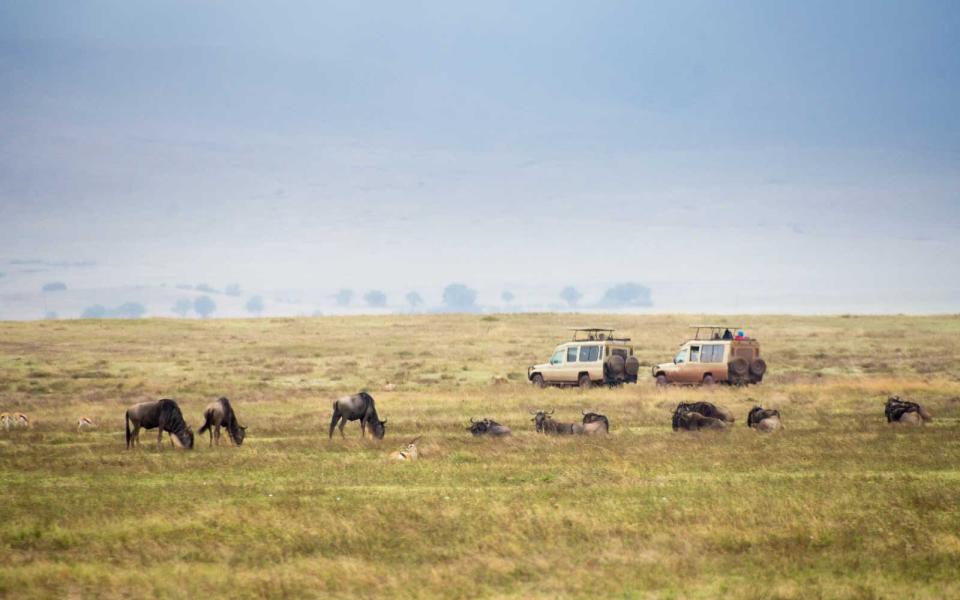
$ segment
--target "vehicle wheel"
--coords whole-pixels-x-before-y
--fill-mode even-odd
[[[532,376],[531,381],[534,386],[540,388],[545,388],[545,384],[542,374],[537,373]]]
[[[745,379],[749,371],[749,366],[747,360],[741,357],[737,357],[728,363],[728,372],[732,377],[732,379]]]
[[[640,365],[639,360],[635,356],[631,356],[625,360],[625,370],[628,375],[632,377],[637,375],[639,371]]]
[[[661,373],[656,376],[656,383],[658,387],[665,387],[669,384],[668,383],[666,375]]]
[[[749,371],[752,377],[756,379],[761,379],[765,373],[766,369],[766,364],[764,360],[760,358],[757,358],[752,361],[749,366]]]
[[[616,355],[612,355],[607,360],[607,369],[612,379],[621,379],[625,371],[625,362],[622,356]]]
[[[592,382],[588,374],[584,373],[584,374],[580,375],[579,380],[578,378],[579,387],[586,389],[592,387]]]
[[[708,374],[706,374],[703,378],[703,382],[702,382],[704,386],[713,386],[715,382],[715,381],[712,375]]]

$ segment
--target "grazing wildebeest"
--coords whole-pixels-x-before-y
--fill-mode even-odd
[[[418,461],[419,455],[416,443],[420,438],[422,436],[418,436],[406,445],[405,450],[396,451],[390,454],[390,460],[411,461]]]
[[[673,428],[675,431],[684,427],[680,427],[679,419],[682,414],[689,412],[696,412],[701,416],[720,420],[726,423],[733,423],[735,420],[730,413],[723,409],[717,407],[713,404],[709,402],[703,402],[685,403],[681,402],[675,410],[673,417]]]
[[[898,396],[892,396],[886,401],[885,408],[885,414],[888,423],[913,424],[922,424],[933,420],[932,416],[922,406],[917,403],[903,400]]]
[[[87,416],[80,416],[77,421],[77,428],[78,432],[80,432],[96,428],[96,424],[92,418]]]
[[[240,425],[228,398],[222,397],[216,401],[208,404],[204,412],[205,423],[197,432],[202,435],[206,431],[210,431],[210,444],[212,447],[216,439],[216,445],[219,445],[221,427],[225,427],[233,443],[239,446],[244,442],[246,427]]]
[[[513,435],[510,428],[502,425],[488,418],[477,422],[472,417],[470,421],[471,425],[467,430],[471,432],[473,436],[479,436],[488,435],[494,437],[501,437]]]
[[[780,412],[775,409],[764,409],[760,406],[756,406],[748,413],[747,423],[748,427],[764,432],[770,432],[777,431],[783,428]]]
[[[329,431],[330,439],[339,420],[339,430],[344,437],[343,429],[347,421],[360,420],[362,437],[365,437],[366,426],[370,424],[375,439],[384,439],[386,420],[379,420],[373,397],[365,392],[359,392],[358,394],[337,399],[333,404],[333,413]]]
[[[126,432],[126,441],[128,449],[134,444],[139,445],[139,432],[140,428],[149,429],[158,428],[158,447],[162,447],[162,437],[164,432],[170,433],[171,441],[175,441],[181,448],[192,449],[194,444],[194,435],[192,430],[184,420],[181,410],[175,401],[170,399],[162,399],[157,401],[139,403],[127,409],[125,416]],[[131,422],[134,426],[131,433]]]
[[[583,433],[588,434],[605,434],[609,433],[609,421],[607,417],[594,411],[590,411],[590,412],[582,410],[583,419],[582,423],[583,427]]]
[[[584,430],[583,425],[578,423],[567,423],[557,422],[552,419],[553,409],[549,413],[541,410],[531,414],[536,415],[531,420],[535,422],[536,426],[536,431],[540,433],[560,435],[582,434]]]

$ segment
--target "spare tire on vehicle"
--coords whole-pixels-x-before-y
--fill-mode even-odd
[[[749,367],[749,371],[751,375],[755,378],[759,379],[765,374],[766,368],[766,364],[764,360],[760,358],[756,358],[750,363]]]
[[[742,357],[737,357],[730,361],[728,365],[728,374],[734,378],[745,378],[749,372],[749,365],[746,359]]]
[[[622,377],[625,370],[625,362],[622,356],[615,354],[607,359],[606,363],[608,375],[614,378]]]
[[[639,371],[640,365],[639,360],[635,356],[631,356],[626,359],[625,364],[625,370],[628,375],[632,377],[637,375]]]

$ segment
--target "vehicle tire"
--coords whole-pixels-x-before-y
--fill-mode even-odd
[[[760,358],[757,358],[752,361],[749,366],[749,371],[752,378],[757,379],[761,379],[765,373],[766,369],[766,364],[764,360]]]
[[[545,388],[546,386],[543,377],[540,373],[537,373],[532,376],[531,381],[534,386],[540,388]]]
[[[607,370],[612,379],[619,379],[623,377],[625,370],[625,362],[622,356],[616,355],[612,355],[607,360]]]
[[[728,373],[731,377],[731,379],[746,379],[749,372],[749,365],[746,359],[738,357],[730,361],[728,365]]]
[[[635,356],[631,356],[625,360],[625,370],[627,374],[632,377],[636,376],[638,374],[640,366],[639,360]]]
[[[661,373],[656,376],[656,383],[658,387],[667,387],[668,383],[666,375]]]
[[[712,375],[708,374],[705,374],[702,382],[704,386],[712,387],[714,385],[715,381]]]
[[[588,374],[584,373],[585,374],[581,374],[578,380],[579,387],[586,389],[592,387],[592,382]]]

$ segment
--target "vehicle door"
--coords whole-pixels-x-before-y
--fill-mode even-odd
[[[599,344],[583,344],[580,348],[578,359],[580,367],[577,372],[587,371],[592,381],[596,383],[603,381],[603,367],[601,347]]]
[[[578,360],[579,348],[578,344],[567,345],[564,357],[564,365],[562,371],[562,383],[576,383],[580,369],[580,365]]]
[[[701,355],[702,345],[698,343],[688,345],[689,350],[685,361],[678,370],[680,383],[700,383],[703,373],[701,361]]]
[[[563,375],[564,363],[566,351],[565,347],[561,346],[556,348],[547,365],[543,370],[542,374],[546,383],[561,383],[563,380]]]
[[[701,374],[701,381],[704,374],[709,373],[713,376],[715,381],[722,381],[726,379],[727,375],[727,368],[724,360],[725,348],[723,344],[719,343],[707,343],[702,345],[700,352]]]

